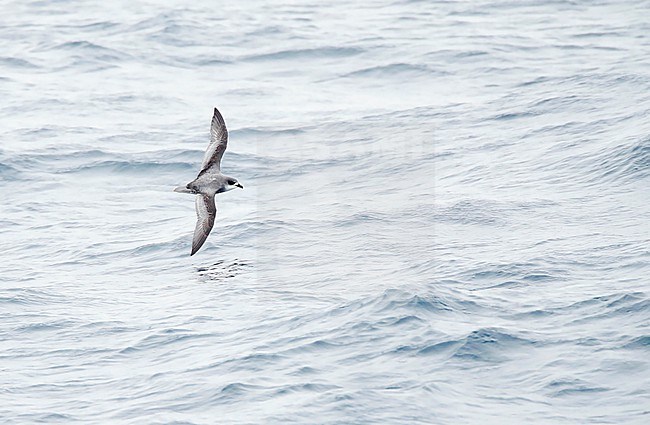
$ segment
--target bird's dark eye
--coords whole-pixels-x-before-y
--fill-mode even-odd
[[[228,180],[228,184],[230,185],[234,185],[236,182],[233,180]]]

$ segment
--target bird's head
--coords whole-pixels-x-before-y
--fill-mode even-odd
[[[239,183],[237,179],[230,177],[226,177],[225,186],[224,191],[228,191],[237,188],[242,188],[243,190],[243,184]]]

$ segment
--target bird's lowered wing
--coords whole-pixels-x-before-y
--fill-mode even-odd
[[[213,168],[217,171],[220,171],[220,162],[227,147],[228,137],[228,132],[226,128],[225,122],[222,116],[218,110],[214,107],[214,112],[211,124],[211,128],[210,132],[211,136],[210,143],[205,153],[201,168],[201,172]]]
[[[193,255],[201,248],[208,236],[214,224],[216,216],[216,208],[214,196],[210,196],[205,194],[199,194],[196,198],[196,205],[197,221],[193,238],[191,255]]]

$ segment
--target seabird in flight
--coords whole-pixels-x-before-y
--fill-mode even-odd
[[[214,224],[216,213],[215,195],[237,188],[243,188],[237,179],[222,174],[220,167],[221,160],[227,147],[228,133],[224,120],[219,111],[215,107],[211,125],[211,138],[202,163],[201,169],[196,179],[184,186],[180,186],[174,189],[174,192],[196,194],[196,205],[197,221],[193,238],[191,255],[195,254],[205,242]]]

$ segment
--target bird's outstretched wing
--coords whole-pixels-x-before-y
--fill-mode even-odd
[[[215,168],[216,171],[220,171],[220,162],[227,147],[228,137],[228,132],[223,118],[217,108],[214,108],[214,112],[211,124],[211,131],[210,129],[211,138],[210,143],[205,153],[200,172]]]
[[[191,255],[194,255],[201,247],[204,243],[213,227],[216,216],[216,208],[214,196],[210,196],[205,194],[199,194],[196,198],[196,205],[197,221],[193,238]]]

